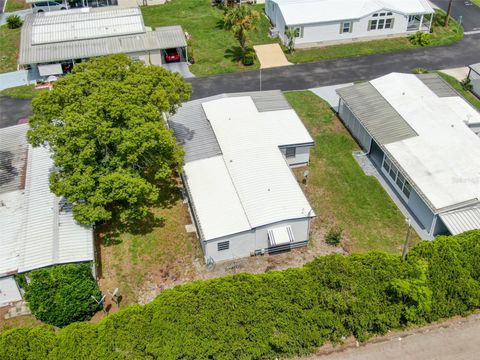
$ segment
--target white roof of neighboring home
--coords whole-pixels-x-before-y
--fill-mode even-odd
[[[286,25],[296,25],[334,21],[356,19],[361,18],[375,12],[383,10],[388,10],[404,14],[418,14],[433,13],[434,11],[426,0],[271,0],[278,4],[284,18]]]
[[[22,300],[21,294],[16,282],[13,277],[6,277],[4,278],[0,278],[0,308],[9,305],[14,302]]]
[[[480,113],[459,96],[439,97],[423,82],[413,74],[392,73],[374,80],[370,82],[376,89],[413,129],[418,135],[383,145],[436,210],[457,205],[476,199],[480,199],[480,138],[465,124],[480,124]]]
[[[133,8],[100,8],[96,9],[86,8],[58,11],[38,13],[34,17],[31,30],[31,41],[32,45],[70,41],[141,33],[146,31],[143,23],[143,19],[139,7]]]
[[[25,189],[8,192],[0,193],[0,201],[4,204],[0,208],[0,277],[9,273],[29,271],[38,268],[63,263],[87,261],[93,260],[93,233],[91,228],[77,224],[73,218],[70,206],[62,199],[55,196],[49,189],[49,176],[53,163],[48,150],[44,148],[33,148],[29,145],[28,152]],[[12,128],[0,129],[1,136]],[[25,134],[29,125],[16,125],[24,128]]]
[[[195,212],[205,241],[281,221],[314,216],[314,213],[281,152],[278,146],[312,143],[312,139],[293,109],[259,112],[250,95],[209,101],[202,104],[205,114],[212,127],[221,149],[223,155],[189,162],[184,167],[185,176]]]

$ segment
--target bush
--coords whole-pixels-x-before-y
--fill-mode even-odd
[[[416,68],[414,68],[412,72],[414,73],[412,74],[426,74],[430,72],[427,69],[420,67]]]
[[[470,78],[467,78],[463,80],[462,79],[461,84],[462,88],[467,91],[472,91],[473,89],[473,85]]]
[[[102,296],[95,280],[92,276],[90,264],[84,263],[82,264],[71,264],[54,266],[40,269],[29,272],[30,283],[25,288],[25,297],[33,314],[40,320],[48,324],[60,327],[64,326],[76,321],[82,321],[89,320],[95,312],[102,308],[91,298],[94,296],[98,299]]]
[[[310,353],[327,342],[337,343],[352,335],[363,342],[374,334],[384,334],[390,330],[428,322],[459,314],[464,315],[480,307],[480,231],[473,231],[457,236],[442,236],[431,242],[422,242],[411,250],[405,262],[400,256],[376,252],[354,254],[349,256],[331,255],[318,258],[303,267],[254,275],[242,274],[204,281],[198,281],[164,291],[152,302],[144,306],[137,305],[128,307],[96,324],[72,324],[56,332],[54,337],[50,327],[10,330],[0,336],[0,359],[36,358],[49,359],[95,358],[136,359],[166,358],[171,359],[258,359],[291,357]]]
[[[247,52],[243,57],[242,61],[243,65],[248,66],[250,66],[254,64],[255,59],[255,55],[253,51],[249,51],[251,52]]]
[[[431,42],[432,38],[431,34],[419,31],[414,34],[408,37],[411,44],[424,47],[424,46],[428,46]]]
[[[343,232],[342,228],[338,226],[335,226],[330,229],[326,235],[325,240],[327,244],[335,246],[339,245],[342,239],[342,232]]]
[[[11,15],[6,18],[7,26],[10,29],[16,29],[21,27],[23,23],[20,17],[21,16],[15,15]]]

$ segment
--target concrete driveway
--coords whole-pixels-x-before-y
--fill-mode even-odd
[[[292,65],[287,59],[284,53],[279,44],[266,44],[264,45],[258,45],[254,46],[254,49],[258,58],[262,69],[290,65]]]
[[[16,125],[18,121],[23,118],[27,118],[31,116],[32,112],[31,99],[22,99],[5,96],[0,96],[0,128]]]
[[[173,72],[179,73],[180,74],[185,78],[191,78],[196,76],[190,72],[188,65],[186,62],[176,62],[174,63],[166,63],[162,64],[163,67]]]
[[[452,11],[452,17],[458,20],[461,15],[462,17],[462,24],[464,28],[466,33],[474,31],[480,31],[480,8],[474,4],[469,0],[453,0]],[[446,11],[447,11],[448,7],[449,0],[430,0],[437,6]]]

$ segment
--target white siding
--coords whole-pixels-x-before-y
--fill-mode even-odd
[[[471,83],[473,87],[473,91],[479,98],[480,96],[480,74],[476,73],[475,71],[471,70],[469,76]]]
[[[354,40],[358,38],[373,37],[378,37],[401,34],[407,32],[407,27],[408,17],[401,14],[393,13],[393,15],[383,18],[394,18],[393,29],[372,30],[368,30],[370,20],[380,19],[378,17],[374,18],[371,15],[358,20],[352,20],[352,32],[348,33],[340,33],[340,29],[342,21],[313,24],[300,25],[296,26],[304,29],[300,32],[304,35],[296,39],[296,45],[347,40]],[[284,32],[285,24],[278,20],[280,17],[283,21],[283,17],[277,15],[278,25],[277,27],[280,32],[280,37],[285,44],[287,40]],[[343,21],[351,21],[347,19]]]
[[[296,242],[301,242],[308,241],[309,237],[309,226],[310,218],[302,218],[279,222],[266,226],[262,226],[253,230],[232,235],[209,241],[204,243],[205,258],[213,258],[216,262],[235,259],[249,256],[257,250],[267,249],[269,247],[267,230],[273,228],[285,226],[289,225],[292,229],[293,234]],[[229,241],[229,250],[218,251],[217,244],[225,241]]]
[[[360,144],[363,149],[368,153],[370,150],[372,139],[371,137],[365,129],[360,123],[347,106],[346,106],[343,101],[340,102],[339,113],[340,117],[345,125]]]
[[[295,152],[295,156],[293,157],[285,157],[287,164],[290,166],[299,165],[305,165],[309,163],[310,150],[311,146],[312,145],[306,145],[301,146],[293,146],[281,147],[280,149],[284,157],[286,153],[286,149],[289,148],[293,147],[296,149]]]

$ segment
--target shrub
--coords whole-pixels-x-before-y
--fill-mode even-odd
[[[424,46],[428,46],[431,42],[432,38],[431,34],[419,31],[414,34],[408,37],[411,44],[424,47]]]
[[[90,264],[85,263],[81,264],[71,264],[54,266],[35,270],[28,273],[31,282],[25,288],[25,297],[33,314],[39,319],[48,324],[60,327],[64,326],[76,321],[80,321],[89,320],[95,312],[101,309],[91,296],[95,296],[99,300],[101,295],[95,280],[92,276]]]
[[[255,55],[253,51],[248,51],[243,57],[242,61],[243,65],[248,66],[250,66],[254,64],[255,59]]]
[[[6,18],[7,26],[10,29],[16,29],[21,27],[23,23],[20,17],[21,16],[15,15],[11,15]]]
[[[473,89],[473,85],[470,78],[467,78],[463,80],[462,79],[461,84],[462,88],[467,91],[472,91]]]
[[[0,335],[0,359],[38,358],[47,359],[97,358],[134,359],[176,358],[189,359],[257,359],[290,357],[307,354],[328,342],[336,343],[351,335],[363,342],[373,335],[414,324],[420,324],[459,314],[465,315],[480,306],[480,231],[473,231],[457,236],[442,236],[431,242],[423,242],[412,249],[404,262],[399,255],[372,252],[347,256],[335,255],[320,257],[303,267],[260,274],[239,274],[222,278],[194,282],[163,291],[153,302],[143,306],[137,305],[128,307],[96,324],[72,324],[53,333],[50,326],[36,329],[14,329]]]
[[[415,68],[414,68],[412,72],[414,73],[412,74],[426,74],[430,72],[425,68],[419,67]]]
[[[342,232],[343,232],[342,228],[338,226],[334,226],[328,231],[325,238],[325,242],[330,245],[336,246],[339,245],[342,239]]]

